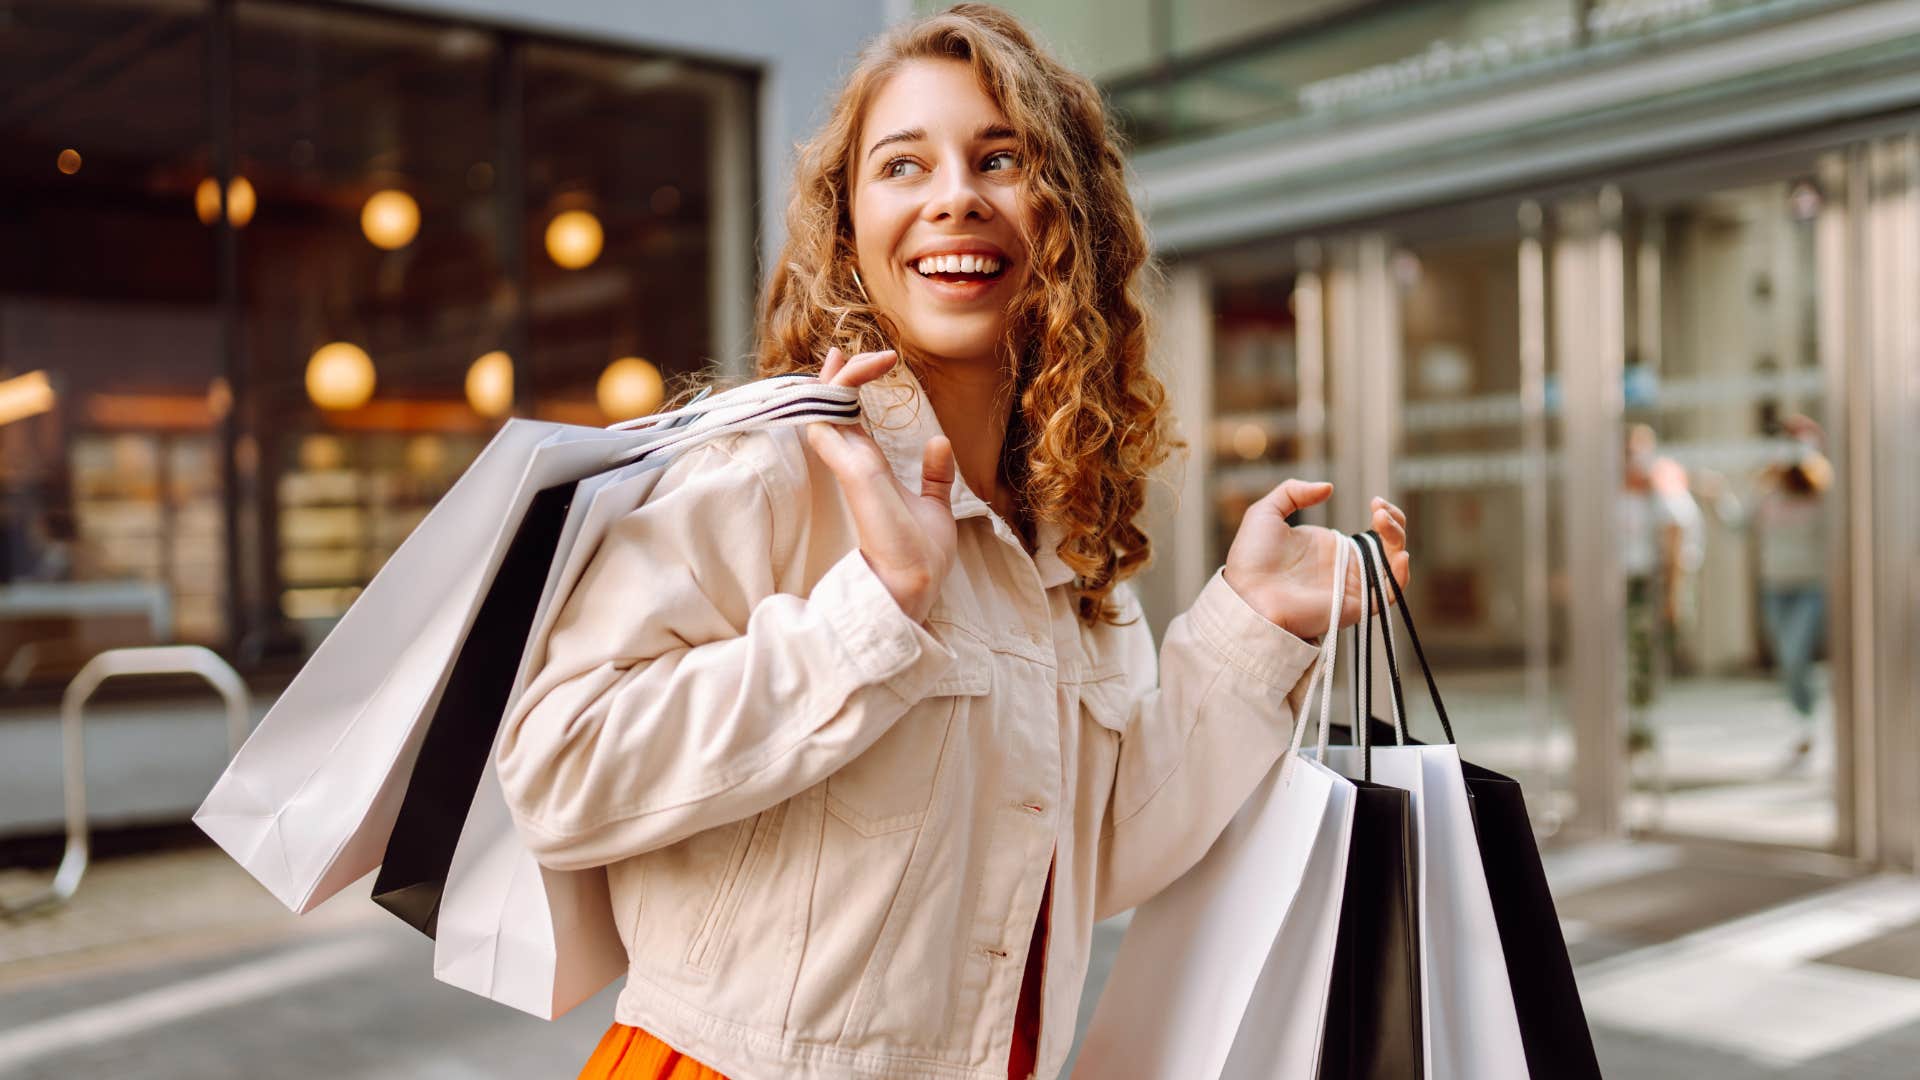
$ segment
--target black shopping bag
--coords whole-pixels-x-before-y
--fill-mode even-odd
[[[431,938],[435,935],[439,906],[458,841],[493,746],[576,489],[574,482],[545,488],[531,500],[461,646],[425,736],[373,888],[374,901]]]
[[[1601,1074],[1570,959],[1520,785],[1512,778],[1463,760],[1461,765],[1482,863],[1516,1009],[1529,1074],[1539,1080],[1599,1080]],[[1389,573],[1380,575],[1390,585],[1448,744],[1458,744],[1398,579]],[[1369,713],[1369,742],[1396,738],[1395,728]],[[1385,644],[1390,678],[1399,695],[1400,677],[1390,634]],[[1377,531],[1367,534],[1378,542]],[[1407,743],[1420,744],[1409,735]]]
[[[1413,1080],[1424,1075],[1416,852],[1413,813],[1408,791],[1367,781],[1355,781],[1355,810],[1328,1003],[1320,1075],[1327,1080]]]
[[[1328,1080],[1414,1080],[1425,1075],[1425,1047],[1418,881],[1419,875],[1415,812],[1409,791],[1371,781],[1373,732],[1346,725],[1335,725],[1349,734],[1349,744],[1358,747],[1362,777],[1354,780],[1354,814],[1329,993],[1319,1076]],[[1355,699],[1356,715],[1371,715],[1370,687],[1361,685]]]

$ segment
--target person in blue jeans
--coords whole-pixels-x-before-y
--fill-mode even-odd
[[[1834,481],[1832,466],[1819,449],[1821,431],[1812,419],[1797,414],[1783,421],[1784,430],[1802,445],[1798,460],[1770,467],[1762,476],[1763,489],[1752,522],[1758,539],[1760,595],[1765,633],[1801,731],[1788,765],[1804,763],[1811,750],[1815,704],[1814,665],[1826,633],[1828,512],[1824,497]]]
[[[1778,430],[1799,443],[1795,457],[1767,466],[1757,478],[1755,495],[1750,514],[1723,490],[1717,476],[1705,484],[1721,518],[1732,528],[1750,528],[1755,535],[1758,559],[1757,578],[1763,629],[1786,695],[1798,722],[1798,733],[1783,772],[1803,766],[1811,753],[1817,695],[1815,662],[1823,646],[1827,626],[1828,508],[1825,497],[1833,483],[1833,467],[1822,451],[1823,431],[1813,419],[1796,413],[1781,421]]]

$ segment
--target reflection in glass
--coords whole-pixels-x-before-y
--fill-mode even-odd
[[[1792,178],[1707,193],[1645,210],[1629,235],[1636,243],[1629,310],[1636,315],[1625,397],[1626,479],[1621,497],[1623,583],[1628,605],[1631,776],[1629,822],[1637,827],[1818,848],[1837,842],[1833,776],[1833,707],[1825,663],[1830,555],[1839,488],[1828,446],[1830,423],[1820,362],[1814,228],[1824,202],[1812,178]]]

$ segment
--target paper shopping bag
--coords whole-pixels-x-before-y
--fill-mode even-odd
[[[1347,779],[1324,765],[1342,597],[1336,587],[1321,652],[1305,701],[1320,693],[1320,747],[1302,749],[1308,717],[1298,717],[1290,747],[1210,850],[1191,870],[1135,911],[1082,1048],[1075,1075],[1169,1080],[1197,1076],[1236,1078],[1381,1076],[1416,1052],[1418,1014],[1411,986],[1418,973],[1406,971],[1414,899],[1406,860],[1407,808],[1405,794]],[[1351,886],[1394,893],[1352,903]],[[1345,583],[1348,548],[1338,552],[1334,582]],[[1334,1000],[1336,969],[1347,972]]]
[[[1393,724],[1371,720],[1372,740],[1396,744],[1376,747],[1372,763],[1377,776],[1397,785],[1415,784],[1427,871],[1424,889],[1430,1037],[1435,1077],[1598,1078],[1600,1073],[1571,966],[1520,788],[1512,779],[1460,759],[1452,726],[1399,583],[1385,569],[1385,552],[1377,534],[1368,533],[1365,563],[1373,608],[1384,612],[1382,584],[1392,591],[1445,735],[1445,744],[1427,745],[1407,736],[1406,706],[1391,628],[1386,625],[1383,641],[1393,705]],[[1363,679],[1356,698],[1370,694],[1370,683]]]
[[[859,397],[853,388],[821,386],[813,376],[793,375],[760,380],[672,413],[646,418],[630,431],[510,419],[362,592],[242,747],[194,816],[194,822],[288,907],[303,913],[380,865],[432,712],[441,698],[461,645],[514,532],[536,492],[632,462],[667,455],[745,425],[785,422],[811,408],[820,420],[857,421]]]
[[[499,725],[497,721],[486,732],[487,753],[481,763],[471,804],[440,869],[444,882],[436,915],[435,975],[443,981],[543,1018],[557,1018],[625,972],[625,953],[614,924],[604,869],[556,870],[539,865],[519,838],[491,759]],[[664,470],[644,464],[580,482],[575,491],[561,539],[500,718],[513,708],[543,661],[550,628],[613,522],[643,504]]]

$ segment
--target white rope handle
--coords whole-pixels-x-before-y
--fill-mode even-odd
[[[1349,558],[1347,544],[1341,542],[1336,553],[1328,629],[1322,639],[1320,654],[1302,701],[1310,711],[1316,689],[1320,692],[1318,751],[1320,759],[1324,762],[1331,715],[1332,672],[1336,664],[1339,623],[1345,596],[1346,574]],[[1297,719],[1288,753],[1298,753],[1302,746],[1307,723],[1306,714]]]
[[[1363,687],[1371,688],[1371,637],[1372,615],[1371,597],[1367,588],[1364,565],[1365,553],[1357,538],[1348,537],[1344,540],[1361,552],[1359,558],[1362,563],[1360,597],[1360,617],[1354,629],[1355,639],[1353,661],[1349,667],[1350,710],[1352,718],[1354,745],[1360,745],[1369,718],[1360,714],[1371,710],[1363,708]]]
[[[680,426],[716,409],[751,401],[776,399],[782,395],[792,393],[794,386],[818,382],[817,375],[804,371],[761,378],[713,395],[711,387],[703,388],[698,395],[677,409],[632,418],[607,425],[606,429],[612,431],[635,430],[650,427],[666,428]]]
[[[821,422],[856,424],[862,415],[857,387],[807,383],[790,383],[776,394],[751,396],[745,400],[730,399],[730,394],[715,395],[714,407],[681,426],[662,432],[658,439],[619,455],[609,464],[626,463],[631,464],[676,455],[717,437],[744,430],[769,430]]]

